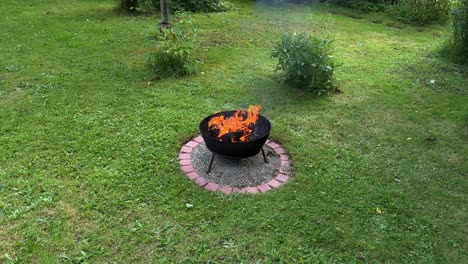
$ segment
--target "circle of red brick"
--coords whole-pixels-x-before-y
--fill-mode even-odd
[[[182,147],[179,153],[179,163],[184,174],[198,185],[210,191],[220,191],[225,194],[236,193],[264,193],[268,191],[279,187],[285,184],[289,180],[290,174],[290,159],[281,145],[270,140],[267,140],[266,145],[273,149],[280,157],[280,166],[275,177],[268,182],[262,184],[257,186],[240,188],[228,186],[222,186],[213,182],[211,182],[198,174],[192,164],[191,157],[192,152],[195,147],[204,142],[203,138],[201,136],[197,136],[182,146]]]

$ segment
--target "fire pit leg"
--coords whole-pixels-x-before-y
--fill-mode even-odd
[[[263,157],[265,163],[268,163],[268,159],[267,161],[266,156],[263,148],[262,146],[261,150]]]
[[[212,164],[214,160],[215,156],[215,155],[213,152],[209,163],[209,165],[206,173],[207,173],[208,175],[211,170]]]

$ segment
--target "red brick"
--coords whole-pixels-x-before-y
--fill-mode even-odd
[[[193,139],[192,140],[196,142],[200,143],[204,142],[204,140],[202,136],[198,136]]]
[[[215,191],[219,189],[220,186],[219,185],[215,183],[209,182],[208,184],[204,186],[204,188],[211,191]]]
[[[181,168],[183,172],[187,174],[188,173],[195,171],[194,167],[191,165],[185,165],[187,166],[182,166]]]
[[[265,182],[265,184],[263,184],[256,187],[260,190],[260,192],[264,193],[272,189],[270,188],[272,187],[268,186]]]
[[[190,180],[195,180],[200,177],[202,177],[195,171],[191,172],[186,174],[188,178],[192,179]]]
[[[287,161],[289,161],[289,157],[287,155],[283,154],[280,155],[280,160]]]
[[[268,140],[264,143],[268,145],[271,141],[268,139],[266,139]]]
[[[232,192],[234,192],[238,193],[242,192],[242,189],[237,187],[233,187],[235,188],[232,188]]]
[[[205,178],[201,177],[197,178],[195,181],[198,185],[203,187],[204,186],[208,184],[209,183]]]
[[[248,193],[258,193],[259,191],[257,187],[246,187],[241,190],[244,191]]]
[[[182,159],[184,160],[179,160],[180,165],[185,166],[192,165],[192,163],[190,159]]]
[[[193,148],[185,146],[182,147],[180,152],[183,153],[191,153],[193,149]]]
[[[186,143],[185,146],[193,148],[195,148],[199,143],[194,141],[190,141]]]
[[[191,154],[187,153],[179,153],[179,160],[190,159],[191,159]]]
[[[231,193],[232,191],[233,193],[233,188],[225,186],[221,187],[218,189],[225,194],[226,194],[226,195]]]
[[[276,180],[283,183],[287,182],[289,178],[287,175],[280,173],[279,173],[277,177],[273,178]]]
[[[288,176],[290,175],[290,170],[288,168],[284,167],[280,167],[279,169],[279,173],[282,174],[284,174]]]
[[[275,188],[277,188],[282,185],[282,183],[274,179],[273,179],[268,182],[267,183],[270,187]]]
[[[268,147],[269,146],[273,149],[279,148],[281,146],[276,143],[272,141],[268,143]]]
[[[275,152],[280,155],[283,154],[287,153],[286,152],[282,147],[277,147],[279,148],[274,149]]]
[[[280,166],[283,167],[288,167],[289,165],[289,161],[285,160],[280,160]]]

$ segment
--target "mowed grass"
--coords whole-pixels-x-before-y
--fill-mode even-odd
[[[203,63],[199,76],[155,81],[144,63],[145,54],[156,45],[150,36],[156,31],[157,16],[124,16],[113,14],[114,1],[1,0],[0,9],[0,262],[26,263],[193,262],[327,263],[374,262],[467,263],[467,202],[468,70],[435,56],[447,33],[447,28],[440,26],[414,28],[410,26],[396,27],[384,17],[382,23],[370,17],[353,18],[331,6],[318,4],[307,7],[266,7],[247,1],[235,1],[232,11],[218,14],[179,14],[171,19],[184,21],[187,28],[197,29],[196,57]],[[217,110],[245,108],[250,104],[262,104],[262,114],[272,121],[271,137],[287,149],[293,160],[294,176],[286,186],[262,195],[223,195],[207,191],[191,183],[179,170],[177,153],[182,144],[197,133],[198,121]],[[279,84],[273,71],[276,62],[269,57],[272,46],[284,32],[303,32],[335,38],[335,57],[343,65],[336,71],[337,83],[344,94],[320,97]]]

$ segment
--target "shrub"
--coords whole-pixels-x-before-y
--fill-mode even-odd
[[[280,42],[275,45],[271,55],[274,58],[278,58],[278,62],[276,70],[282,70],[282,81],[286,82],[295,87],[301,88],[310,91],[319,95],[330,92],[334,89],[333,82],[333,76],[336,65],[333,59],[331,47],[332,40],[322,39],[304,34],[295,34],[284,34]]]
[[[405,22],[419,24],[428,24],[438,22],[443,22],[447,20],[451,6],[451,0],[400,0],[398,5],[393,9],[393,13],[397,19]]]
[[[465,64],[468,64],[468,0],[461,0],[456,6],[454,10],[453,25],[453,35],[452,40],[454,53],[456,60]]]
[[[396,4],[400,1],[398,0],[332,0],[331,2],[335,4],[347,7],[361,11],[366,12],[372,12],[383,11],[387,9],[387,6]]]
[[[149,53],[147,57],[147,61],[151,69],[157,78],[175,77],[179,77],[188,75],[192,75],[198,72],[198,64],[193,57],[193,44],[184,33],[176,33],[172,28],[164,31],[162,36],[159,37],[159,44],[154,52]]]
[[[180,11],[203,12],[220,12],[225,11],[231,7],[227,4],[218,0],[169,0],[169,8],[171,12]],[[160,8],[160,0],[117,0],[118,5],[118,9],[126,11],[132,11],[134,10],[142,12],[159,12]]]

